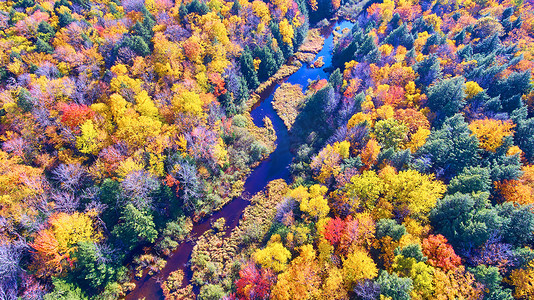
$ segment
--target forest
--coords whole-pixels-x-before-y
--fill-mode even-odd
[[[527,0],[127,0],[8,0],[0,2],[0,300],[143,299],[351,299],[374,300],[444,299],[534,300],[534,2]],[[283,156],[291,162],[285,167],[278,159]],[[232,218],[218,217],[232,211]]]

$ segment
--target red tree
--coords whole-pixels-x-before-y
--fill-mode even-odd
[[[256,299],[268,299],[269,297],[271,286],[274,282],[276,277],[271,270],[263,269],[258,269],[254,263],[250,262],[243,267],[239,273],[240,279],[236,281],[236,298],[249,300]]]
[[[87,120],[92,118],[94,115],[94,111],[86,105],[81,105],[74,103],[65,104],[60,107],[61,112],[62,110],[61,122],[66,125],[73,129],[78,126],[82,124]]]
[[[440,235],[431,235],[422,241],[423,254],[428,257],[428,263],[433,266],[441,268],[445,270],[451,270],[457,268],[461,263],[461,258],[455,254],[454,250],[450,244],[449,246],[447,239],[443,235],[439,234]]]
[[[345,226],[345,222],[341,219],[339,217],[335,217],[337,218],[330,219],[325,226],[324,236],[332,245],[336,245],[340,242],[342,234],[344,230]]]

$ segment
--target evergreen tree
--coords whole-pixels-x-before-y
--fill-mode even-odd
[[[230,12],[235,15],[238,15],[242,7],[239,1],[240,0],[234,0],[232,7]]]
[[[419,157],[426,157],[431,161],[427,167],[431,170],[439,173],[437,174],[448,178],[454,177],[466,167],[475,166],[479,158],[479,142],[476,136],[472,135],[467,123],[464,121],[464,117],[460,114],[453,115],[453,117],[446,119],[441,128],[432,132],[424,146],[419,149],[418,153]]]
[[[37,38],[37,40],[35,44],[36,48],[36,51],[39,52],[44,53],[51,54],[54,52],[54,48],[49,44],[45,41],[40,38]]]
[[[432,54],[426,58],[422,61],[417,63],[412,68],[417,72],[419,76],[416,81],[417,84],[425,89],[437,80],[442,78],[442,73],[440,65],[436,55]]]
[[[429,88],[427,105],[432,111],[436,113],[438,123],[445,118],[452,116],[461,110],[464,104],[465,92],[465,85],[463,76],[459,76],[441,81]]]
[[[277,68],[277,63],[272,53],[271,48],[267,46],[263,46],[262,48],[257,48],[255,52],[256,56],[261,60],[260,66],[258,70],[258,79],[262,82],[266,80],[276,72]]]
[[[75,281],[88,290],[101,290],[108,282],[112,280],[115,275],[115,269],[113,265],[113,258],[107,250],[100,245],[90,242],[80,242],[74,255],[77,261],[74,273]]]
[[[490,171],[486,168],[478,167],[471,167],[467,168],[464,168],[463,171],[451,180],[448,186],[448,193],[453,194],[457,192],[467,194],[479,192],[489,192],[492,186],[491,185]]]
[[[445,236],[450,243],[455,247],[467,250],[481,246],[494,234],[502,227],[503,220],[499,215],[496,210],[492,209],[487,199],[489,194],[483,193],[475,195],[470,195],[458,193],[452,195],[448,195],[441,199],[431,213],[430,219],[435,231]]]
[[[249,49],[247,47],[242,53],[240,59],[241,71],[243,75],[247,82],[248,89],[256,89],[259,85],[259,83],[257,73],[255,69],[254,70],[253,58]]]
[[[137,209],[133,204],[129,203],[124,209],[120,218],[120,223],[113,229],[112,233],[115,238],[124,242],[126,248],[130,250],[140,243],[153,243],[157,237],[157,233],[152,215],[146,211]]]

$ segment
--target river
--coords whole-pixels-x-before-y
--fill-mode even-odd
[[[244,194],[253,195],[264,189],[269,182],[276,179],[283,179],[289,182],[290,178],[289,166],[294,156],[290,150],[289,133],[282,120],[277,114],[272,105],[274,92],[281,83],[277,83],[266,90],[261,96],[261,101],[254,106],[251,113],[254,123],[258,126],[263,126],[263,117],[270,117],[277,136],[276,149],[251,172],[244,185]],[[156,275],[150,276],[146,273],[140,280],[136,281],[136,288],[126,296],[126,299],[138,300],[144,297],[148,300],[164,298],[157,278],[166,278],[172,272],[178,269],[183,269],[185,274],[184,285],[188,285],[192,274],[188,266],[195,241],[188,241],[179,245],[168,259],[165,267]],[[329,26],[322,32],[325,40],[322,50],[316,55],[316,59],[323,55],[324,68],[308,68],[305,64],[296,72],[283,80],[292,84],[299,84],[304,88],[308,85],[308,79],[327,79],[329,74],[323,70],[331,65],[333,41],[332,29],[339,27],[338,33],[345,28],[351,28],[353,24],[347,21],[343,21]],[[211,223],[221,217],[226,218],[227,233],[236,227],[242,215],[244,209],[250,203],[242,197],[238,197],[208,218],[194,225],[192,232],[192,237],[198,237],[211,228]]]

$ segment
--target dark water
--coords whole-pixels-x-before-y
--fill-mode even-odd
[[[293,158],[290,148],[288,130],[273,108],[272,103],[274,91],[278,88],[280,84],[274,84],[263,93],[260,103],[256,104],[251,113],[254,123],[258,126],[263,126],[263,117],[270,117],[277,136],[277,146],[274,152],[251,172],[244,185],[245,194],[253,195],[264,189],[269,182],[276,179],[290,180],[289,166]],[[194,244],[193,240],[181,244],[168,259],[165,267],[159,274],[152,276],[144,275],[140,280],[136,281],[136,289],[127,295],[126,299],[139,299],[144,297],[148,299],[164,299],[158,280],[166,279],[170,272],[180,269],[184,270],[185,275],[184,284],[189,284],[192,276],[188,263]],[[221,217],[226,218],[227,233],[236,227],[245,207],[249,206],[249,202],[241,197],[237,197],[209,218],[194,225],[192,232],[193,237],[198,237],[211,228],[211,223]],[[309,79],[328,79],[328,73],[321,68],[310,69],[303,65],[296,73],[288,77],[285,81],[294,84],[299,84],[306,88]],[[330,26],[323,31],[323,36],[327,37],[323,48],[315,58],[323,56],[324,67],[330,66],[333,40],[332,30],[338,26],[342,29],[352,27],[352,23],[344,21]]]

